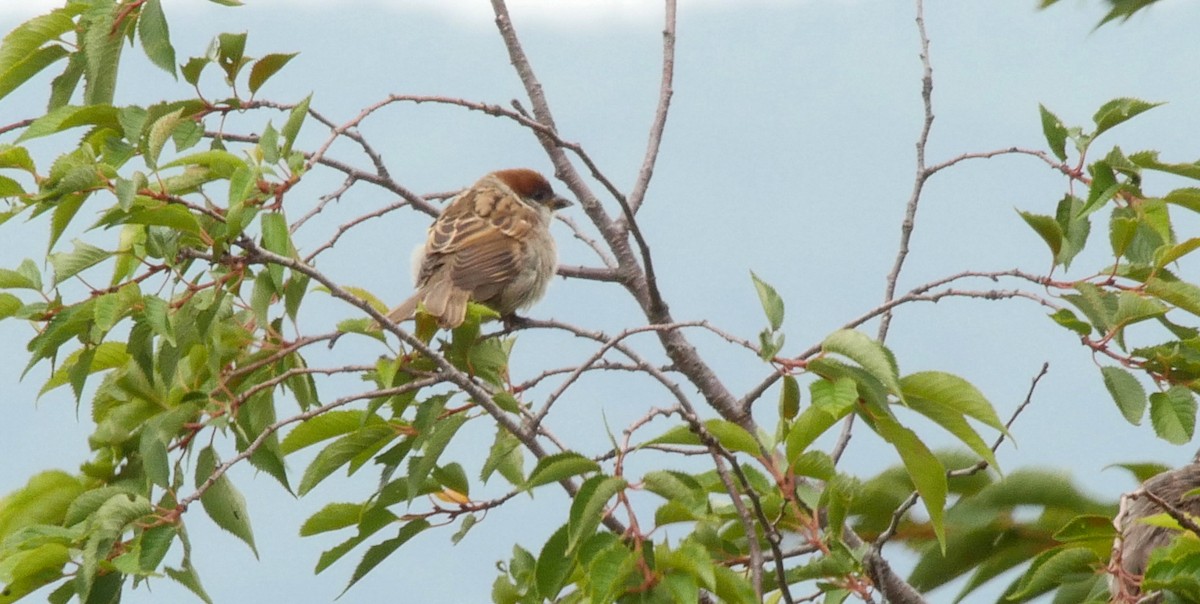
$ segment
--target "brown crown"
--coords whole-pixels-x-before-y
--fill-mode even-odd
[[[541,174],[531,169],[519,168],[513,169],[501,170],[493,173],[494,176],[508,186],[514,192],[524,198],[530,198],[541,197],[548,200],[554,195],[551,185]]]

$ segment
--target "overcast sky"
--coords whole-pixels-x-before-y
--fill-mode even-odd
[[[914,170],[913,146],[921,124],[918,47],[912,2],[892,0],[798,1],[693,0],[681,2],[675,97],[660,160],[642,218],[673,313],[680,320],[704,318],[751,339],[764,324],[748,271],[774,284],[787,303],[788,352],[802,350],[881,300]],[[1192,68],[1200,2],[1166,0],[1124,25],[1092,29],[1103,13],[1099,0],[1072,0],[1040,13],[1034,0],[930,0],[926,7],[935,76],[935,126],[929,149],[931,163],[970,151],[1043,146],[1037,107],[1042,102],[1070,124],[1086,124],[1099,104],[1122,95],[1169,102],[1102,140],[1130,151],[1153,146],[1172,162],[1199,159],[1200,91]],[[201,0],[163,0],[180,60],[201,53],[218,32],[249,31],[247,53],[301,52],[260,94],[287,103],[314,92],[314,107],[341,121],[389,93],[440,94],[503,104],[522,95],[484,0],[262,1],[227,9]],[[1036,465],[1062,469],[1095,495],[1112,499],[1134,485],[1109,463],[1152,460],[1176,465],[1190,458],[1196,446],[1173,447],[1155,438],[1150,427],[1126,425],[1104,391],[1091,356],[1032,303],[949,301],[899,312],[889,339],[904,372],[937,368],[969,378],[1008,418],[1044,360],[1052,369],[999,458],[1004,469]],[[662,8],[652,0],[512,1],[513,19],[555,111],[563,138],[582,143],[620,187],[629,187],[640,164],[658,88]],[[903,289],[963,270],[1046,269],[1049,255],[1013,208],[1049,214],[1064,191],[1064,179],[1035,159],[1004,158],[968,163],[935,177],[927,186]],[[188,515],[198,570],[217,602],[268,601],[327,602],[337,595],[355,565],[355,553],[315,578],[310,572],[320,552],[337,541],[296,537],[298,523],[329,500],[348,499],[366,491],[331,481],[297,502],[267,479],[241,468],[233,474],[247,493],[262,560],[256,562],[239,541],[212,528],[198,508]],[[493,513],[455,548],[447,531],[429,531],[404,548],[343,597],[342,602],[486,602],[498,560],[507,560],[513,539],[534,550],[562,520],[561,496],[548,492]],[[382,152],[394,176],[416,191],[444,191],[467,185],[491,169],[524,165],[551,172],[534,139],[496,119],[442,108],[398,106],[371,118],[361,128]],[[60,391],[33,402],[45,372],[35,371],[6,395],[0,441],[10,460],[0,466],[0,493],[11,491],[41,468],[75,469],[86,456],[89,410]],[[408,295],[407,256],[428,223],[408,214],[363,229],[324,258],[322,269],[393,300]],[[606,447],[601,421],[618,429],[662,400],[629,398],[618,381],[600,380],[557,407],[552,426],[592,454]],[[610,329],[633,311],[633,305],[608,289],[561,281],[532,313]],[[186,89],[146,63],[138,51],[128,53],[117,102],[146,102],[151,88],[172,99]],[[743,352],[699,337],[735,392],[761,380],[766,368]],[[849,448],[844,468],[866,478],[894,462],[893,454],[864,432]],[[41,234],[9,224],[0,233],[0,266],[10,266],[46,247]],[[43,86],[0,100],[0,124],[31,116],[46,102]],[[55,2],[0,0],[0,32]],[[187,600],[169,580],[125,594],[127,603]],[[353,217],[393,201],[365,188],[334,211]],[[15,383],[27,359],[22,346],[5,347],[0,383]],[[541,371],[536,343],[523,342],[513,373],[530,377]],[[565,262],[592,263],[585,247],[558,231]],[[2,342],[25,342],[29,328],[0,322]],[[1077,259],[1079,278],[1105,261],[1102,252]],[[313,300],[313,307],[343,318],[350,309]],[[1096,224],[1092,251],[1104,252],[1104,225]],[[935,445],[951,442],[934,429],[920,432]],[[930,602],[950,602],[954,588],[931,593]],[[309,124],[305,134],[318,142],[321,133]],[[1170,185],[1149,177],[1150,188]],[[760,417],[770,422],[772,402]]]

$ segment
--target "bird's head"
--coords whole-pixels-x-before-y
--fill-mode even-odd
[[[519,197],[527,203],[535,207],[545,207],[552,211],[562,209],[574,204],[568,200],[555,194],[549,182],[539,173],[531,169],[520,168],[503,170],[492,173],[492,177],[503,184]]]

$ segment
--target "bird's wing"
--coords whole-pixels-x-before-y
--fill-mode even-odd
[[[501,191],[493,188],[468,190],[444,212],[430,229],[426,245],[426,253],[419,280],[422,284],[439,272],[456,287],[472,293],[472,298],[484,302],[495,295],[502,286],[512,280],[519,270],[519,259],[524,241],[537,222],[537,212]]]

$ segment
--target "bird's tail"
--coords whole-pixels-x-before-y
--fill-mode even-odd
[[[410,297],[389,311],[386,315],[388,319],[394,323],[400,323],[413,317],[416,311],[419,300],[419,294],[415,294]]]

